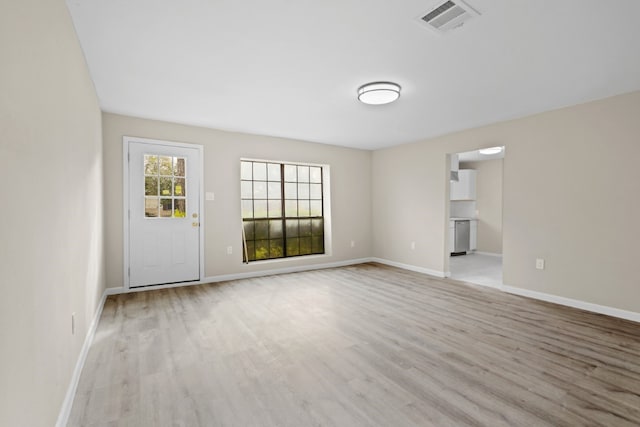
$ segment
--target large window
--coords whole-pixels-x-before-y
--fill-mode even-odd
[[[325,253],[324,242],[323,191],[323,168],[319,166],[241,160],[241,186],[242,214],[244,233],[243,240],[249,261],[289,257]]]

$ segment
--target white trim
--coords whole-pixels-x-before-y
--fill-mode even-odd
[[[123,136],[123,258],[123,281],[124,287],[129,288],[130,281],[128,272],[129,268],[129,208],[129,143],[141,143],[181,148],[198,149],[199,161],[199,175],[198,180],[200,189],[198,197],[199,211],[199,277],[203,278],[205,274],[204,233],[205,224],[204,220],[205,216],[204,183],[204,146],[199,144],[186,143],[127,136]]]
[[[72,376],[55,425],[57,427],[64,427],[67,425],[81,375],[90,347],[93,341],[108,293],[108,289],[104,291],[86,335],[77,360]]]
[[[474,251],[471,253],[473,253],[481,255],[496,257],[498,257],[502,258],[503,255],[499,253],[495,253],[478,251]]]
[[[214,276],[207,277],[200,281],[185,282],[160,285],[152,285],[143,287],[129,288],[122,287],[120,288],[115,287],[109,288],[105,291],[108,295],[120,294],[174,288],[227,281],[266,276],[300,272],[340,267],[371,262],[378,262],[371,258],[361,258],[329,263],[289,267],[269,270],[264,270],[242,273],[238,273]]]
[[[433,270],[425,268],[397,262],[389,260],[373,257],[371,261],[408,270],[442,278],[446,277],[445,276],[445,272],[441,271]]]
[[[322,171],[322,188],[323,192],[322,197],[323,207],[324,241],[324,256],[332,256],[332,239],[331,188],[331,165],[323,163],[313,163],[268,159],[264,159],[245,157],[241,157],[240,162],[244,161],[251,162],[258,162],[302,166],[320,167]],[[276,261],[284,260],[281,257],[275,259],[259,261],[261,262]],[[237,179],[241,180],[241,176]],[[242,199],[239,203],[242,204]],[[242,227],[242,218],[241,225]]]
[[[505,292],[512,294],[531,298],[584,310],[619,318],[633,321],[640,322],[640,313],[624,310],[583,301],[525,289],[504,285],[498,288]]]
[[[632,321],[640,322],[640,313],[592,303],[535,291],[525,289],[506,285],[495,285],[467,282],[463,282],[468,284],[490,288],[511,294],[548,302],[592,312]],[[388,265],[408,270],[426,274],[442,278],[450,277],[451,272],[441,272],[424,268],[383,259],[372,257],[370,261]]]

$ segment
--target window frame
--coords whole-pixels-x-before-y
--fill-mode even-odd
[[[242,231],[242,259],[244,264],[252,264],[256,262],[278,262],[295,259],[302,257],[323,257],[331,255],[331,243],[330,232],[331,228],[330,211],[330,165],[322,164],[250,158],[240,158],[239,166],[240,190],[240,201],[241,209],[240,216]],[[319,243],[314,237],[321,237],[312,231],[306,236],[294,236],[300,238],[309,237],[309,247],[310,253],[299,253],[301,246],[292,254],[288,253],[287,229],[288,221],[297,222],[298,233],[301,221],[308,220],[308,227],[314,227],[314,221],[319,221],[322,228],[322,239]],[[296,181],[287,181],[285,174],[285,166],[320,168],[320,182],[312,182],[311,177],[306,181],[299,181],[298,170],[296,168]],[[267,246],[267,258],[255,258],[257,247],[251,248],[250,242],[269,242],[273,240],[279,240],[281,244],[282,255],[278,256],[273,256],[270,245]],[[269,181],[269,164],[276,164],[279,168],[279,199],[269,199],[269,185],[276,181]],[[301,184],[308,184],[310,194],[301,200],[298,193],[294,198],[287,199],[287,193],[284,186],[288,184],[296,183],[296,187]],[[310,207],[311,201],[320,200],[320,215],[311,216],[312,212],[309,207],[308,216],[300,216],[300,200],[309,202]],[[265,182],[267,194],[265,199],[257,198],[252,185],[256,182]],[[263,239],[255,239],[255,229],[259,221],[266,221],[267,237]],[[255,217],[255,200],[266,202],[267,207],[264,216]],[[256,179],[254,165],[256,163],[265,163],[266,175],[264,179]],[[287,215],[286,200],[298,202],[296,216]],[[271,239],[271,221],[280,223],[280,230],[281,238]],[[279,200],[279,216],[270,216],[269,207],[269,201]],[[251,162],[251,179],[243,179],[243,162]],[[312,198],[311,189],[311,184],[320,184],[320,199]],[[245,225],[248,221],[255,225],[253,227],[254,235],[252,239],[245,235]],[[251,217],[245,217],[245,204],[250,201],[252,210]],[[248,190],[244,186],[243,182],[251,182],[251,198],[247,198],[245,194]],[[316,249],[320,243],[322,247],[322,252]],[[253,251],[253,256],[247,252]],[[263,222],[260,227],[265,227]]]

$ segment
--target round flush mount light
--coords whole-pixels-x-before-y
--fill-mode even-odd
[[[387,104],[397,100],[400,96],[400,92],[401,88],[398,84],[390,82],[373,82],[361,86],[358,90],[358,100],[366,104],[377,105]]]
[[[493,147],[481,149],[479,151],[480,154],[487,155],[497,154],[501,152],[503,148],[500,146],[496,146],[498,147]]]

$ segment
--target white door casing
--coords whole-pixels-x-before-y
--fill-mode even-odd
[[[125,261],[124,281],[126,288],[193,281],[198,281],[203,275],[203,263],[201,214],[202,200],[202,146],[129,137],[124,137],[124,212],[125,234],[124,245]]]

